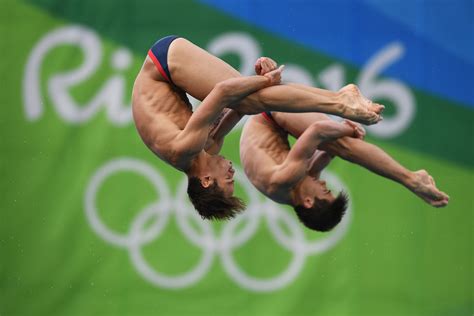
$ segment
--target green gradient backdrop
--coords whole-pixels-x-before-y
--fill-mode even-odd
[[[68,122],[62,113],[68,102],[58,102],[50,91],[52,77],[79,68],[87,59],[81,49],[73,45],[58,45],[46,52],[37,72],[43,112],[37,119],[28,119],[25,95],[33,92],[25,88],[27,63],[39,41],[52,31],[78,24],[95,34],[101,44],[102,56],[91,74],[66,92],[79,104],[89,103],[113,77],[120,82],[106,98],[117,97],[126,109],[130,101],[131,87],[148,48],[158,37],[172,33],[183,35],[204,47],[224,33],[239,31],[259,43],[262,53],[285,63],[297,64],[314,76],[336,63],[345,69],[345,82],[354,81],[362,70],[261,31],[200,4],[189,1],[150,3],[75,1],[23,1],[3,0],[1,4],[0,32],[3,57],[0,62],[2,112],[1,125],[0,315],[396,315],[473,315],[473,279],[472,111],[410,87],[416,103],[416,114],[410,126],[398,136],[387,139],[367,137],[412,170],[425,168],[433,174],[441,189],[451,194],[450,206],[440,210],[431,208],[402,187],[337,159],[328,169],[346,185],[352,199],[352,210],[347,230],[340,241],[325,252],[306,255],[300,270],[280,288],[260,291],[236,281],[226,269],[218,250],[203,277],[185,286],[172,289],[148,277],[138,269],[131,250],[112,244],[97,233],[86,216],[86,191],[98,169],[116,159],[126,157],[145,163],[158,173],[169,189],[170,200],[188,202],[180,197],[178,187],[184,177],[154,157],[143,145],[130,121],[120,125],[108,116],[103,103],[96,113],[79,123]],[[140,212],[157,199],[154,186],[137,173],[118,172],[105,179],[97,194],[96,203],[102,222],[117,233],[126,235]],[[152,269],[169,276],[179,276],[197,265],[204,251],[185,236],[173,214],[161,233],[142,245],[141,253]],[[268,279],[282,274],[292,262],[292,255],[272,233],[271,226],[262,218],[250,239],[231,251],[237,265],[249,275],[259,279]],[[238,164],[238,130],[226,139],[224,154]],[[125,49],[133,59],[123,69],[112,64],[117,49]],[[298,225],[306,240],[315,242],[327,236],[309,231]],[[222,56],[239,69],[243,65],[236,54]],[[156,19],[154,12],[180,12],[180,22],[171,14]],[[291,240],[291,228],[280,221],[278,227]],[[227,226],[215,223],[212,228],[217,237]],[[257,193],[259,211],[267,209],[263,197]],[[197,234],[203,230],[197,221],[191,222]],[[245,186],[240,184],[236,192],[245,197]],[[281,208],[296,222],[291,209]],[[150,228],[159,221],[150,220],[145,226]],[[161,190],[157,200],[167,198]],[[439,104],[434,112],[428,105]]]

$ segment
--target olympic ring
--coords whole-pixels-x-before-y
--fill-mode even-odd
[[[183,178],[177,188],[176,198],[172,199],[167,185],[160,173],[144,161],[125,157],[111,160],[96,171],[87,185],[84,203],[86,217],[94,232],[111,244],[128,250],[132,262],[139,273],[148,281],[157,286],[177,289],[191,286],[203,278],[211,267],[215,255],[219,255],[224,269],[228,276],[241,287],[252,291],[261,292],[273,291],[285,287],[297,277],[304,265],[307,256],[324,252],[335,246],[345,235],[348,229],[352,214],[352,207],[350,203],[346,215],[337,227],[323,238],[309,242],[305,237],[300,223],[280,206],[267,198],[263,200],[240,170],[236,168],[236,183],[240,184],[248,196],[248,207],[245,213],[226,223],[218,236],[210,222],[202,220],[193,209],[186,194],[187,178]],[[119,234],[108,228],[99,217],[96,205],[96,196],[105,179],[115,173],[123,171],[132,171],[142,176],[152,184],[158,197],[156,201],[144,208],[134,219],[127,234]],[[144,259],[141,250],[144,245],[158,239],[170,219],[171,215],[175,216],[179,228],[190,243],[202,250],[201,259],[193,269],[177,276],[168,276],[155,270]],[[270,232],[278,244],[293,254],[292,259],[285,271],[274,277],[262,279],[249,275],[240,268],[235,261],[232,254],[235,249],[245,244],[258,230],[261,220],[266,220]],[[333,173],[325,172],[324,177],[339,190],[344,188],[343,184]],[[284,223],[289,229],[290,237],[281,229],[279,222]],[[189,220],[195,221],[201,232],[195,230]],[[243,221],[245,226],[235,235],[236,229]],[[153,220],[146,230],[144,225]]]

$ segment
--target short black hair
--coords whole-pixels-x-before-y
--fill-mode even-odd
[[[237,197],[225,197],[223,191],[218,187],[216,181],[206,189],[202,184],[201,181],[198,177],[189,177],[187,192],[190,199],[195,208],[203,219],[209,219],[226,220],[235,217],[235,215],[245,210],[246,206],[243,200]]]
[[[312,208],[306,208],[302,205],[298,205],[293,208],[301,222],[307,227],[313,230],[324,232],[329,231],[337,225],[341,220],[346,211],[348,203],[348,197],[345,192],[341,192],[333,202],[329,203],[322,201],[314,202]]]

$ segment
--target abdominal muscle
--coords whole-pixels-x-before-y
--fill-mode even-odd
[[[174,88],[162,78],[152,61],[148,56],[134,83],[132,99],[132,109],[134,121],[138,132],[145,144],[159,157],[175,167],[181,169],[178,163],[178,158],[173,151],[173,141],[177,136],[185,127],[192,114],[192,110],[183,93]]]
[[[286,133],[278,129],[260,115],[255,115],[250,118],[245,125],[242,133],[240,145],[240,157],[246,174],[252,183],[262,192],[268,196],[267,190],[269,186],[268,182],[276,166],[281,165],[286,158],[290,149]]]

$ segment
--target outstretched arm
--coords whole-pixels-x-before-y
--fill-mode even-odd
[[[179,134],[175,140],[175,149],[182,155],[190,156],[198,154],[205,146],[213,123],[219,116],[225,107],[231,107],[253,92],[278,83],[280,82],[282,67],[269,73],[264,76],[257,76],[233,78],[218,83],[204,100],[185,126],[184,130]]]
[[[272,176],[271,182],[280,185],[284,185],[289,187],[293,186],[306,176],[316,149],[323,142],[332,140],[346,136],[356,136],[356,131],[351,125],[330,121],[320,121],[322,122],[317,122],[308,127],[302,135],[298,139],[295,144],[291,149],[288,155],[283,163],[279,165]]]

